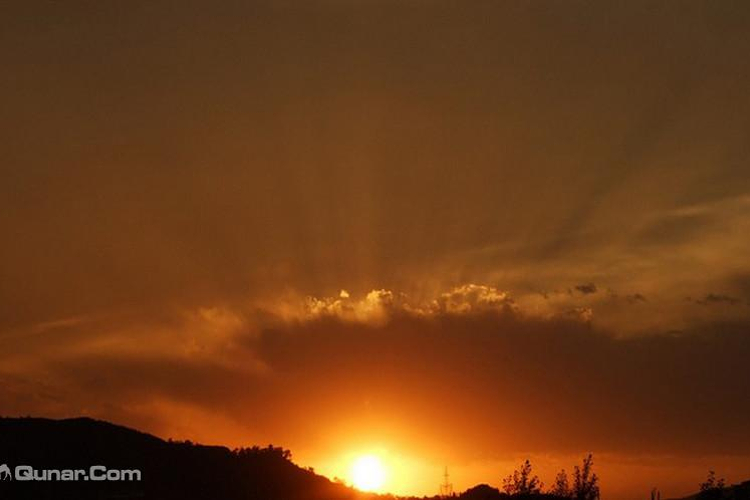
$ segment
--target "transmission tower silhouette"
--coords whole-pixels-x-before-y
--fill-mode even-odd
[[[440,491],[439,496],[442,498],[448,498],[453,496],[453,485],[449,481],[449,477],[447,465],[444,470],[443,478],[443,482],[440,486]]]

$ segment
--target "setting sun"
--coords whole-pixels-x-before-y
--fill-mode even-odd
[[[352,465],[351,474],[352,481],[355,487],[364,491],[374,491],[380,489],[383,485],[386,476],[386,472],[379,458],[371,455],[366,455],[358,458]]]

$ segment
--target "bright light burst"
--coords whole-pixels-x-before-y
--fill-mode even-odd
[[[385,468],[378,457],[371,455],[364,455],[356,459],[352,466],[351,473],[352,482],[356,488],[365,491],[375,491],[380,489],[384,484],[386,476]]]

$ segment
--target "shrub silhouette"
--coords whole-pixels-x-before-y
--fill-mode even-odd
[[[598,500],[600,496],[600,492],[598,484],[598,477],[593,471],[593,457],[590,453],[583,461],[582,467],[576,466],[574,472],[574,481],[570,497],[576,500]]]
[[[556,475],[555,482],[549,492],[551,494],[561,498],[571,498],[571,491],[566,471],[563,469]]]
[[[532,467],[528,458],[522,465],[520,470],[516,469],[513,473],[503,480],[503,490],[509,495],[523,495],[527,496],[541,493],[541,489],[543,486],[537,475],[532,475]]]
[[[706,481],[700,484],[700,492],[698,496],[699,500],[714,500],[723,498],[725,489],[725,480],[722,478],[717,479],[716,476],[715,471],[711,470],[708,473]]]

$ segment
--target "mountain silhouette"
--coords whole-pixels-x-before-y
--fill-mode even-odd
[[[111,481],[20,481],[16,479],[0,481],[0,499],[46,500],[141,499],[174,500],[374,500],[378,495],[364,493],[337,483],[294,464],[288,451],[271,446],[262,448],[255,447],[233,450],[220,446],[207,446],[184,442],[165,441],[154,436],[124,427],[87,418],[56,420],[37,418],[0,418],[0,466],[5,465],[13,472],[18,465],[29,465],[39,472],[49,469],[89,470],[92,465],[103,465],[109,470],[141,470],[141,480]]]

